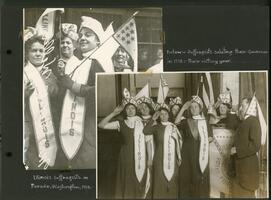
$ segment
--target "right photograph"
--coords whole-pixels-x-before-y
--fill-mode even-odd
[[[171,72],[156,74],[145,73],[121,74],[96,74],[97,148],[97,189],[96,194],[98,199],[161,199],[198,198],[268,198],[269,179],[268,170],[269,159],[268,154],[268,80],[268,71],[231,71],[209,72]]]

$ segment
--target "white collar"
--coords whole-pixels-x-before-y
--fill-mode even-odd
[[[150,119],[151,117],[151,115],[146,115],[148,116],[142,116],[143,119]]]
[[[192,116],[192,118],[196,120],[201,120],[206,118],[202,115],[195,115],[197,116]]]
[[[165,126],[169,125],[173,124],[172,123],[168,121],[169,122],[161,122],[161,124]]]

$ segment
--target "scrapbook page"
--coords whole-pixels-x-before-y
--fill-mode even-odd
[[[269,8],[266,2],[255,3],[249,6],[244,4],[194,4],[169,1],[168,4],[149,2],[133,4],[118,3],[106,5],[86,3],[70,5],[42,4],[7,4],[2,9],[2,59],[1,63],[2,77],[1,84],[2,92],[1,169],[1,199],[155,199],[212,198],[269,198],[269,100]],[[20,184],[14,193],[14,183]]]

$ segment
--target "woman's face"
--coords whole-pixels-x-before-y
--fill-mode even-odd
[[[126,51],[122,48],[118,48],[115,54],[115,61],[116,61],[121,64],[125,64],[126,61],[128,61],[129,57]]]
[[[224,104],[220,104],[219,109],[220,115],[227,115],[227,114],[229,111],[228,107],[226,107],[228,106]]]
[[[128,117],[132,117],[136,115],[136,109],[134,105],[127,105],[125,111],[126,109],[126,113]]]
[[[72,39],[68,37],[64,37],[61,41],[60,47],[62,56],[66,57],[64,58],[69,58],[73,56],[73,53],[75,49]]]
[[[98,46],[99,41],[97,36],[91,29],[84,27],[80,30],[79,35],[79,47],[82,53],[85,53],[92,50]]]
[[[192,102],[190,106],[190,109],[192,116],[196,116],[200,114],[201,111],[200,106],[198,103],[194,102]]]
[[[160,118],[161,122],[168,122],[169,118],[169,113],[165,110],[161,110],[160,113]]]
[[[43,63],[44,58],[45,54],[45,50],[44,45],[37,41],[38,42],[34,42],[31,46],[28,52],[28,59],[30,63],[37,67],[42,65]]]
[[[173,117],[176,117],[180,110],[180,106],[178,105],[174,105],[171,110]]]
[[[139,110],[142,116],[146,116],[150,115],[150,110],[149,106],[145,103],[141,103],[143,104],[140,104]]]
[[[247,110],[249,106],[249,103],[247,99],[243,99],[241,103],[240,110],[239,108],[240,113],[240,117],[243,118],[244,118]]]
[[[159,48],[157,51],[157,58],[159,59],[163,59],[163,50]]]

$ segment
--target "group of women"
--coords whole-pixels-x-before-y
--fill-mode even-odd
[[[49,51],[43,37],[36,32],[34,28],[30,28],[25,42],[24,90],[25,102],[25,109],[24,162],[27,168],[32,169],[52,168],[59,169],[70,169],[95,168],[96,164],[96,146],[95,129],[96,125],[95,110],[95,73],[104,71],[98,61],[89,57],[99,44],[103,42],[103,30],[100,23],[96,20],[90,17],[83,17],[79,30],[78,32],[76,24],[63,23],[61,29],[60,33],[58,33],[60,50],[57,64],[49,66],[45,65],[46,58]],[[80,53],[78,57],[74,56],[75,48]]]
[[[236,128],[237,116],[230,114],[231,102],[228,98],[219,98],[218,102],[209,109],[209,115],[204,117],[203,110],[203,102],[199,96],[192,96],[192,99],[183,104],[180,97],[171,98],[168,105],[166,103],[160,104],[154,103],[152,99],[147,97],[136,98],[124,94],[124,98],[122,104],[106,117],[98,124],[99,128],[106,129],[117,130],[121,133],[122,142],[118,164],[115,198],[119,199],[131,198],[176,199],[182,197],[209,197],[210,193],[209,155],[209,143],[213,141],[212,130],[210,123],[210,117],[215,121],[215,125],[224,126],[230,128]],[[117,116],[122,114],[124,117],[116,121],[113,119]],[[144,138],[144,143],[138,138]],[[223,94],[219,97],[226,97]]]

